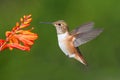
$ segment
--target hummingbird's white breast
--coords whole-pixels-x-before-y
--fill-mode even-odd
[[[58,34],[58,42],[59,46],[61,49],[65,54],[66,55],[68,55],[70,57],[75,57],[70,55],[71,54],[68,48],[69,48],[67,45],[67,40],[66,40],[69,35],[69,33],[67,31],[66,33],[60,34]]]

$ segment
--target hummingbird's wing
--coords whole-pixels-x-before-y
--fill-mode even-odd
[[[75,37],[75,39],[73,43],[75,47],[77,47],[95,38],[104,30],[102,29],[93,29],[89,30],[89,31],[77,34],[73,37]]]
[[[94,22],[90,22],[86,23],[77,28],[73,30],[72,30],[70,34],[74,35],[75,34],[86,32],[92,29],[94,25]]]

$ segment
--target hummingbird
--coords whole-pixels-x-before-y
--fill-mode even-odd
[[[68,24],[63,20],[59,20],[51,23],[49,22],[44,22],[42,23],[53,24],[53,26],[55,26],[57,34],[58,39],[58,43],[60,48],[63,52],[64,54],[70,58],[73,58],[77,60],[82,63],[82,64],[87,65],[87,63],[79,49],[79,46],[86,43],[95,38],[104,30],[102,29],[93,29],[94,25],[94,22],[89,22],[84,24],[79,27],[78,27],[70,32],[69,29]]]

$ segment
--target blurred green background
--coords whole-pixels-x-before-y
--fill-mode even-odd
[[[0,80],[120,80],[120,34],[119,36],[120,30],[120,1],[118,0],[28,0],[30,1],[24,0],[0,0],[0,38],[4,39],[5,37],[5,33],[7,30],[11,30],[11,29],[19,19],[21,17],[26,14],[32,14],[33,22],[32,20],[31,27],[34,26],[35,29],[32,31],[38,34],[39,34],[39,38],[35,41],[35,43],[32,47],[30,52],[27,52],[15,49],[13,51],[5,50],[1,52],[0,53]],[[96,27],[100,28],[104,28],[104,32],[98,37],[90,42],[81,46],[80,47],[81,51],[86,59],[89,65],[87,69],[84,65],[73,59],[70,59],[64,55],[62,51],[59,48],[57,42],[56,30],[55,29],[52,25],[44,24],[39,24],[39,22],[43,21],[50,22],[62,19],[66,21],[69,25],[71,30],[80,25],[86,22],[93,21],[95,22],[95,29]]]

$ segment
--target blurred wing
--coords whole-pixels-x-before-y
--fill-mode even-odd
[[[77,28],[72,31],[71,32],[72,35],[80,33],[86,32],[92,29],[94,25],[94,22],[88,22],[90,23],[86,23]]]
[[[76,35],[75,38],[74,42],[73,43],[75,47],[77,47],[95,38],[104,30],[100,29],[92,29],[92,30],[82,33]]]

